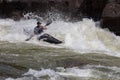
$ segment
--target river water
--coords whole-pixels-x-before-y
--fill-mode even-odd
[[[33,37],[30,41],[25,41],[25,39],[29,37],[32,32],[34,27],[36,26],[36,22],[38,22],[34,19],[26,20],[14,21],[10,19],[0,19],[0,80],[120,80],[120,37],[115,35],[107,29],[102,29],[97,23],[90,19],[83,19],[82,21],[71,23],[73,22],[65,22],[62,20],[53,21],[53,23],[46,27],[49,28],[44,32],[49,34],[62,41],[63,41],[63,43],[58,45],[52,44],[47,43],[42,41],[37,41],[37,36]],[[41,24],[45,25],[45,21]]]

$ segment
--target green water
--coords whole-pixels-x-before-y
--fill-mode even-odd
[[[31,68],[36,70],[40,70],[42,68],[47,69],[49,68],[55,70],[57,66],[58,67],[70,68],[75,67],[82,67],[86,65],[99,65],[112,67],[113,66],[120,67],[120,58],[118,57],[109,56],[101,53],[93,53],[81,54],[68,49],[62,48],[56,48],[40,46],[31,44],[23,43],[14,43],[4,42],[0,42],[0,78],[1,78],[0,80],[2,80],[2,78],[12,77],[17,78],[17,77],[21,77],[21,73],[22,74],[26,72]],[[90,77],[92,78],[72,77],[73,76],[64,78],[66,80],[115,80],[115,78],[108,77],[107,75],[101,73],[99,79],[94,78]],[[103,68],[94,68],[96,69],[103,72],[112,72],[112,70],[111,69]],[[116,73],[119,74],[120,74],[120,73]],[[40,80],[42,80],[41,78]],[[46,78],[45,80],[47,80]]]

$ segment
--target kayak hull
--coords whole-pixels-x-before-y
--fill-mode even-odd
[[[59,40],[48,34],[45,34],[41,35],[38,39],[38,40],[42,40],[49,43],[56,44],[61,44],[63,42]]]

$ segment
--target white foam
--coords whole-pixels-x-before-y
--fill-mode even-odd
[[[29,69],[29,71],[23,75],[33,75],[35,77],[39,77],[46,76],[47,75],[51,77],[54,76],[55,78],[56,74],[55,71],[54,71],[50,69],[44,69],[40,71],[36,71],[36,70]]]
[[[59,74],[60,75],[66,77],[71,77],[69,76],[76,77],[88,77],[86,78],[91,77],[93,77],[92,72],[92,70],[88,69],[82,69],[75,67],[71,68],[64,69],[66,70],[62,72],[58,72]]]
[[[33,70],[33,69],[29,69],[29,71],[23,75],[33,75],[35,77],[49,76],[49,77],[52,77],[55,78],[55,80],[59,78],[60,76],[63,77],[64,76],[64,77],[71,77],[72,76],[72,77],[83,77],[86,78],[86,77],[95,77],[92,75],[92,72],[93,70],[90,70],[90,69],[81,69],[76,67],[73,67],[73,68],[63,68],[64,70],[62,70],[60,68],[57,68],[58,69],[58,71],[55,71],[50,69],[43,69],[39,71]],[[62,67],[61,67],[62,68]]]
[[[60,21],[55,21],[50,25],[49,25],[47,30],[44,32],[50,34],[58,39],[63,41],[64,43],[61,45],[56,46],[54,45],[49,44],[42,42],[37,41],[36,38],[34,38],[28,42],[25,43],[31,43],[46,46],[46,45],[52,47],[50,46],[58,47],[60,47],[58,46],[67,48],[72,49],[75,51],[82,53],[94,53],[92,52],[99,53],[103,53],[114,56],[120,57],[120,37],[115,35],[112,33],[106,30],[100,29],[102,28],[97,27],[94,21],[90,19],[83,19],[83,21],[80,21],[75,23]],[[32,32],[33,32],[33,28],[36,26],[36,22],[38,22],[34,19],[28,20],[23,20],[16,22],[12,20],[8,19],[0,19],[0,40],[6,40],[12,42],[25,42],[24,40],[29,37]],[[24,31],[25,29],[26,31],[26,32]]]
[[[43,79],[44,80],[44,79],[51,80],[65,80],[66,78],[71,79],[69,78],[74,78],[75,80],[75,78],[79,79],[77,78],[82,79],[80,78],[85,79],[92,79],[90,78],[100,80],[105,78],[109,79],[107,78],[112,78],[114,80],[119,80],[120,76],[119,77],[120,72],[119,74],[120,68],[118,67],[114,67],[113,65],[113,67],[98,65],[87,65],[81,68],[75,67],[71,68],[67,68],[59,67],[55,70],[57,71],[50,69],[43,69],[39,71],[38,70],[28,69],[30,70],[26,73],[22,75],[24,76],[21,78],[14,79],[12,78],[8,78],[5,80],[39,80]],[[104,71],[104,69],[108,69],[110,71],[106,72],[108,71]]]

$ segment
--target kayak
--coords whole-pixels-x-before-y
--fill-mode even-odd
[[[38,36],[38,40],[42,40],[49,43],[56,44],[61,44],[63,42],[59,40],[48,34],[44,34],[42,35],[39,37]]]

